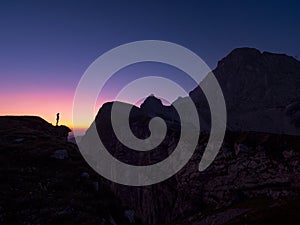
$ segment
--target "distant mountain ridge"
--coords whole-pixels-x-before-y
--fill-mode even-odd
[[[186,224],[198,225],[213,224],[249,224],[253,225],[282,223],[297,224],[300,194],[300,166],[298,162],[300,155],[299,143],[300,109],[300,62],[293,58],[283,54],[264,53],[252,48],[240,48],[234,50],[219,62],[217,67],[213,72],[222,89],[227,109],[227,129],[224,141],[218,155],[213,162],[205,171],[199,172],[198,166],[208,141],[210,128],[210,111],[206,98],[201,89],[197,87],[189,93],[196,106],[199,114],[201,132],[198,144],[192,157],[187,165],[173,177],[153,186],[135,187],[120,185],[103,179],[124,204],[133,208],[144,224],[154,225],[165,224],[179,225]],[[138,166],[154,164],[168,157],[177,145],[180,134],[180,121],[173,106],[164,106],[160,100],[154,96],[149,96],[140,107],[133,106],[129,122],[132,131],[138,138],[147,138],[149,134],[148,124],[151,118],[158,116],[165,120],[168,128],[168,132],[164,141],[156,148],[148,152],[139,152],[133,151],[120,143],[115,134],[110,122],[112,102],[104,104],[97,114],[94,122],[101,140],[109,153],[122,162]],[[87,137],[83,137],[81,146],[87,149],[91,147]],[[187,97],[176,99],[176,104],[185,104]],[[88,129],[85,136],[93,135]],[[118,113],[122,114],[121,109]]]
[[[213,72],[219,83],[222,89],[226,104],[228,119],[228,128],[234,130],[247,130],[265,132],[293,134],[291,135],[299,134],[299,129],[294,122],[299,115],[297,106],[300,101],[300,62],[293,57],[282,54],[277,54],[266,52],[261,53],[259,50],[252,48],[239,48],[234,50],[227,56],[218,62],[218,66]],[[197,87],[189,93],[201,112],[209,114],[208,106],[206,103],[205,97],[199,87]]]
[[[239,110],[252,110],[254,105],[264,107],[272,107],[285,106],[289,103],[298,99],[299,101],[300,93],[300,62],[293,57],[282,54],[277,54],[266,52],[261,53],[259,50],[251,48],[239,48],[234,50],[227,56],[218,62],[218,66],[213,71],[221,86],[229,108],[239,106]],[[197,87],[189,94],[192,96],[197,95]],[[282,96],[283,92],[287,95]]]
[[[293,135],[300,135],[300,62],[294,58],[283,54],[277,54],[266,52],[262,52],[253,48],[239,48],[234,50],[224,58],[218,62],[218,66],[212,71],[219,83],[223,93],[227,110],[227,129],[234,131],[251,131]],[[157,116],[163,117],[167,121],[177,121],[179,124],[179,118],[174,106],[164,106],[161,101],[153,95],[146,98],[140,109],[134,106],[132,112],[132,116],[138,112],[152,117]],[[210,110],[205,96],[200,87],[198,86],[189,93],[198,110],[201,126],[201,130],[209,132],[210,128]],[[174,103],[185,104],[186,97],[176,99]],[[101,110],[101,114],[107,114],[105,108],[109,108],[107,104],[104,104]]]
[[[234,50],[224,58],[218,62],[218,66],[212,71],[219,83],[223,93],[227,110],[227,129],[234,131],[251,131],[293,135],[300,135],[300,62],[293,57],[282,54],[277,54],[266,52],[261,53],[259,50],[252,48],[239,48]],[[141,105],[142,111],[150,116],[160,116],[169,121],[179,121],[179,118],[174,107],[170,106],[164,106],[161,101],[154,96],[149,96]],[[205,96],[200,87],[198,86],[189,93],[198,110],[202,131],[210,131],[210,110]],[[179,98],[173,103],[185,104],[186,98]],[[133,111],[138,111],[135,106]],[[104,104],[103,108],[108,106]]]

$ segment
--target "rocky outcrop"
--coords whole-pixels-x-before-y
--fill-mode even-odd
[[[0,119],[0,126],[1,124],[0,130],[2,131],[2,135],[5,136],[5,131],[8,131],[8,135],[10,135],[9,131],[12,130],[17,130],[24,135],[32,137],[32,134],[37,133],[38,136],[41,136],[41,134],[51,137],[54,136],[59,139],[63,140],[67,140],[68,135],[71,130],[71,129],[66,126],[62,125],[63,126],[54,126],[41,118],[36,116],[1,116]],[[20,138],[22,138],[21,135]]]
[[[133,224],[139,224],[139,220],[135,217],[123,214],[128,210],[122,206],[120,202],[101,181],[98,175],[86,163],[79,152],[76,145],[66,141],[66,137],[70,129],[64,126],[53,126],[41,118],[33,116],[0,116],[0,190],[1,194],[0,199],[0,224],[14,225],[15,224],[47,225],[66,224],[86,224],[93,225],[100,224],[104,225],[119,224],[129,225],[135,219]]]

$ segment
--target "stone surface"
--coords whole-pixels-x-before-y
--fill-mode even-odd
[[[61,150],[55,150],[51,156],[53,158],[63,160],[63,159],[67,159],[69,156],[67,150],[63,149],[59,149]]]

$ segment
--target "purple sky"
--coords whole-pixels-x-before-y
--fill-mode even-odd
[[[300,17],[298,1],[165,1],[20,1],[2,0],[0,4],[0,74],[1,78],[0,87],[0,101],[1,107],[0,114],[37,114],[49,120],[54,120],[55,111],[61,111],[66,124],[71,124],[72,97],[78,82],[87,67],[99,56],[110,49],[122,44],[138,40],[151,39],[163,40],[177,43],[186,47],[197,53],[213,69],[218,61],[236,47],[254,47],[260,50],[282,53],[294,56],[300,56]],[[127,82],[148,71],[164,71],[167,77],[172,76],[187,89],[192,89],[193,84],[173,68],[154,65],[134,66],[112,80],[105,96],[109,94],[110,90],[117,90],[120,85]],[[56,103],[60,99],[63,105]]]

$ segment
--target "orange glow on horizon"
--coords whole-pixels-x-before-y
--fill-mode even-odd
[[[85,120],[78,124],[77,123],[75,128],[72,120],[73,114],[73,102],[74,92],[70,91],[58,90],[53,91],[49,90],[32,90],[32,92],[27,91],[25,92],[18,92],[2,93],[0,96],[0,103],[2,107],[0,109],[0,115],[27,115],[38,116],[42,118],[53,125],[57,124],[56,123],[56,114],[60,113],[59,125],[67,125],[70,129],[82,132],[84,131],[91,125],[92,121]],[[106,95],[102,94],[101,96],[98,96],[94,109],[92,109],[95,116],[104,103],[116,101],[111,94],[106,93]],[[127,102],[129,104],[133,104],[139,107],[141,103],[146,99],[142,98],[137,102],[126,101],[122,100],[123,102]],[[162,98],[163,104],[167,105],[171,104],[167,101]]]
[[[73,100],[73,93],[67,92],[59,91],[61,92],[45,93],[9,93],[1,94],[0,99],[0,103],[2,107],[0,109],[0,115],[27,115],[38,116],[42,118],[48,122],[54,125],[56,124],[56,113],[60,113],[59,125],[65,125],[73,130],[74,128],[72,120]],[[76,127],[76,130],[86,130],[91,124],[87,121]],[[103,104],[97,104],[97,107],[101,107]]]

